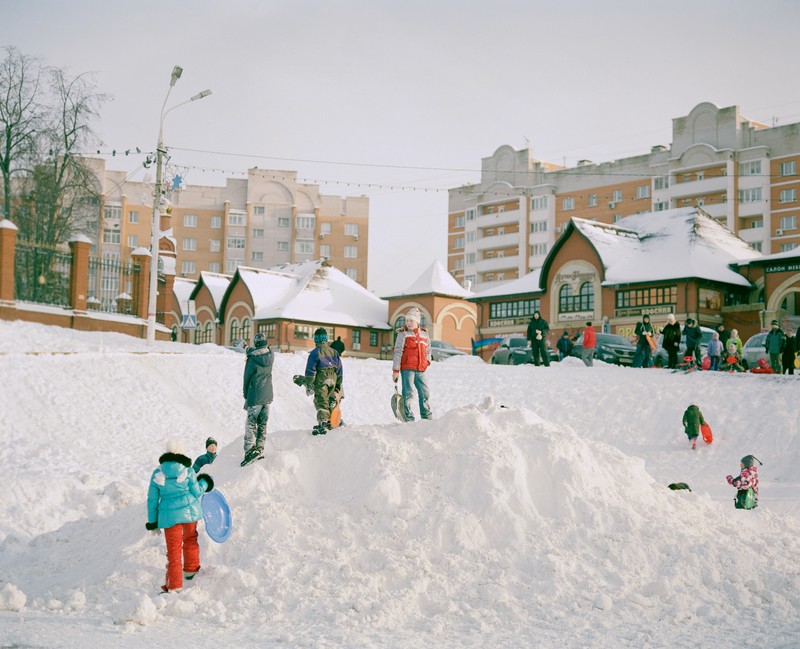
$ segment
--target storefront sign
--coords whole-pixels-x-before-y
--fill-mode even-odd
[[[629,308],[615,309],[615,317],[619,318],[624,317],[637,316],[645,314],[652,316],[655,315],[666,315],[675,312],[675,305],[658,305],[660,306],[646,307],[633,307]]]
[[[591,321],[593,317],[593,311],[586,311],[588,312],[567,313],[563,313],[559,314],[558,319],[561,322],[584,321]]]
[[[765,266],[765,273],[791,272],[800,271],[800,262],[786,262],[784,263]]]
[[[531,318],[529,317],[523,317],[519,318],[493,319],[488,320],[488,325],[490,328],[495,327],[505,327],[522,325],[526,325],[530,322]]]

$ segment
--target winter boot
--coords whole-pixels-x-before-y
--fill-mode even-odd
[[[198,567],[198,570],[193,572],[189,572],[185,571],[183,573],[183,578],[185,581],[189,581],[193,580],[196,575],[198,574],[200,569]]]
[[[255,461],[260,460],[264,458],[263,449],[256,446],[254,446],[246,452],[243,460],[239,465],[243,467]]]
[[[320,422],[312,428],[312,435],[316,436],[317,435],[322,435],[326,434],[329,429],[329,424],[326,422]]]
[[[691,448],[692,450],[696,450],[696,438],[693,438],[691,441]]]

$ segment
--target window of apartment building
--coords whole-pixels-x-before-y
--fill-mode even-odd
[[[311,240],[303,239],[299,239],[295,241],[295,252],[298,254],[314,254],[314,245]]]
[[[795,244],[782,244],[780,250],[780,252],[786,252],[791,251],[795,249]]]
[[[567,197],[562,200],[562,210],[571,210],[575,209],[575,201],[573,197]]]
[[[503,258],[505,255],[505,251],[503,250],[498,250],[497,252],[496,250],[495,256],[498,258]]]
[[[220,216],[212,216],[211,219],[211,228],[214,229],[218,229],[222,227],[222,217]]]
[[[587,205],[590,207],[597,206],[598,204],[597,194],[589,194],[588,197]]]
[[[504,213],[505,209],[505,206],[503,205],[499,205],[498,207],[497,205],[496,212],[499,213]]]
[[[580,287],[578,295],[574,293],[571,284],[563,284],[559,291],[559,310],[561,313],[590,311],[594,309],[594,285],[590,282],[584,282]]]
[[[468,264],[472,264],[476,263],[476,253],[472,252],[466,254],[466,263]]]
[[[465,217],[461,215],[459,215],[455,217],[454,222],[454,227],[459,228],[463,228],[465,225]]]
[[[612,199],[611,197],[612,202],[616,203],[622,201],[622,190],[618,189],[614,189],[612,193]]]
[[[658,212],[659,211],[664,211],[669,209],[669,202],[667,201],[660,201],[655,203],[654,207],[654,211]]]
[[[780,222],[780,229],[785,230],[793,230],[797,228],[797,217],[794,215],[790,216],[785,216],[781,217]]]
[[[475,231],[468,231],[470,232],[466,232],[466,242],[475,242],[477,237],[477,232]]]
[[[547,243],[535,243],[530,246],[530,252],[531,256],[542,256],[547,254]]]
[[[257,216],[261,216],[265,215],[265,207],[263,206],[262,206],[257,205],[253,206],[253,214]]]
[[[349,259],[354,259],[358,257],[358,250],[357,246],[344,246],[344,258]]]
[[[669,188],[669,176],[658,176],[653,179],[654,185],[654,190],[664,190]]]
[[[540,299],[533,299],[491,303],[489,306],[489,319],[525,318],[531,317],[535,311],[540,310]]]
[[[760,159],[755,161],[741,162],[739,165],[739,172],[740,176],[752,176],[761,174],[761,163]]]
[[[331,256],[331,246],[327,244],[321,244],[320,247],[320,253],[321,257],[328,258],[332,257]]]
[[[350,236],[355,236],[355,237],[359,236],[359,224],[355,223],[345,223],[345,235]]]
[[[277,222],[278,227],[289,227],[290,225],[290,219],[286,217],[278,217]]]
[[[139,212],[136,210],[130,210],[129,213],[129,223],[136,224],[134,223],[139,223]]]
[[[237,268],[239,264],[239,260],[226,260],[226,273],[231,274],[235,273]]]
[[[230,210],[228,216],[228,225],[233,226],[246,226],[246,212],[241,210]]]
[[[476,275],[474,274],[467,274],[469,275],[465,275],[464,282],[465,286],[470,284],[470,286],[476,282]]]
[[[374,347],[378,346],[378,333],[374,331],[370,331],[370,344],[373,348]]]
[[[456,258],[454,261],[454,270],[459,271],[463,270],[464,268],[464,259],[462,258]]]
[[[137,247],[138,245],[138,236],[136,235],[129,235],[128,238],[128,246],[133,249]]]
[[[536,210],[547,209],[547,202],[548,196],[538,196],[531,199],[531,209]]]
[[[120,244],[120,234],[119,230],[103,229],[103,244]]]
[[[616,308],[623,308],[645,306],[655,306],[669,304],[671,305],[677,303],[677,285],[665,287],[625,290],[620,290],[616,292]]]
[[[288,251],[289,249],[289,242],[285,241],[277,241],[277,250],[280,251]]]
[[[750,224],[750,228],[762,228],[763,226],[763,220],[759,219],[757,220],[753,220]]]
[[[197,251],[197,238],[184,238],[182,241],[182,249],[185,251]]]
[[[219,252],[220,250],[220,240],[216,239],[213,239],[209,240],[209,246],[210,252]]]
[[[787,189],[785,190],[781,190],[780,195],[780,203],[786,203],[795,202],[797,199],[797,189]]]
[[[315,217],[307,215],[298,215],[296,218],[295,227],[299,230],[313,230],[315,227]]]
[[[215,273],[220,273],[221,269],[221,267],[220,262],[210,262],[208,268],[209,271]]]
[[[185,214],[183,217],[183,223],[184,227],[197,227],[198,223],[198,216],[195,214]]]
[[[246,241],[244,237],[227,237],[227,249],[245,249],[246,245]]]
[[[691,181],[692,179],[692,174],[690,173],[684,173],[682,177],[682,182],[686,183]]]
[[[505,273],[503,272],[498,272],[497,274],[497,278],[495,278],[499,281],[501,281],[505,280]]]
[[[697,181],[701,181],[704,180],[704,175],[705,175],[703,171],[700,171],[696,173],[696,179]]]
[[[453,245],[454,249],[463,249],[464,247],[465,242],[465,238],[463,237],[456,237],[454,240]]]
[[[358,281],[358,270],[355,268],[346,268],[345,273],[347,277],[354,281]]]
[[[762,200],[762,192],[760,187],[755,187],[757,188],[752,188],[739,190],[739,203],[746,203],[757,202]]]
[[[617,222],[621,221],[622,217],[620,214],[614,214],[612,218],[612,224],[619,223]]]
[[[796,175],[796,162],[794,161],[781,163],[780,162],[779,173],[780,176],[791,176]]]
[[[547,232],[547,220],[540,220],[538,221],[532,221],[530,229],[531,233],[542,232]]]
[[[473,208],[471,209],[467,209],[466,212],[466,219],[467,221],[471,221],[475,219],[476,217],[476,210],[477,209]]]
[[[650,198],[650,185],[641,185],[636,187],[636,198],[639,199]]]
[[[264,236],[264,229],[253,229],[252,232],[252,237],[255,238],[263,238]]]
[[[196,270],[196,261],[183,261],[181,264],[181,271],[183,275],[190,275],[195,274]]]
[[[306,340],[311,338],[311,326],[307,325],[295,324],[294,329],[294,338],[297,339]]]
[[[754,241],[756,242],[752,242],[749,244],[752,249],[758,251],[758,252],[762,252],[762,242],[760,241]]]
[[[106,220],[117,221],[121,221],[122,211],[121,205],[117,204],[106,204],[104,207],[104,217]]]
[[[701,207],[705,205],[705,198],[703,197],[698,197],[696,200],[696,205],[699,207]]]
[[[251,253],[251,257],[252,261],[263,261],[264,257],[264,253],[260,251],[254,251]]]
[[[329,222],[321,222],[320,225],[320,234],[325,235],[330,235],[331,233],[331,223]]]

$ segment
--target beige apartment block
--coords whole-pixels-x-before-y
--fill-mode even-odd
[[[535,159],[530,149],[516,150],[504,144],[482,162],[481,182],[449,190],[448,249],[448,269],[462,285],[478,292],[524,275],[540,267],[572,216],[612,224],[627,216],[697,205],[765,255],[793,250],[800,242],[800,174],[800,122],[771,127],[743,118],[737,106],[721,108],[707,102],[695,106],[688,115],[673,119],[672,144],[654,145],[648,153],[609,162],[579,161],[575,167],[565,168]]]
[[[176,251],[175,275],[196,280],[201,271],[231,274],[240,266],[264,268],[322,258],[366,288],[367,281],[369,218],[369,199],[365,196],[333,196],[321,194],[318,186],[299,182],[295,171],[252,169],[243,179],[228,178],[224,186],[184,185],[173,188],[173,179],[166,177],[170,216],[160,235],[171,239]],[[150,247],[153,212],[153,177],[135,183],[127,180],[125,172],[107,170],[103,160],[93,160],[101,191],[100,211],[102,216],[95,232],[83,232],[96,242],[97,254],[127,260],[136,247]]]

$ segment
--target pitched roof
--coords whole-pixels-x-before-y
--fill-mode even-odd
[[[335,268],[319,259],[265,269],[239,267],[226,294],[226,300],[238,276],[250,293],[253,302],[254,320],[284,319],[318,323],[378,329],[390,329],[388,322],[388,302],[379,298]]]
[[[443,265],[440,261],[436,260],[406,289],[400,293],[388,297],[395,297],[405,295],[419,295],[434,294],[455,297],[459,297],[466,298],[471,296],[472,292],[462,287],[452,276]]]
[[[215,309],[219,311],[220,305],[233,276],[207,271],[201,271],[200,277],[192,294],[191,298],[195,297],[202,286],[206,287],[211,295]]]

